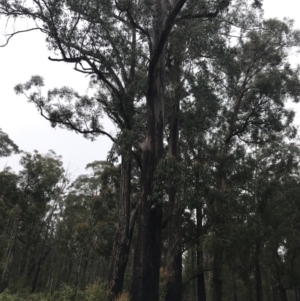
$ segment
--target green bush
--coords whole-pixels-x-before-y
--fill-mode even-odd
[[[75,300],[76,290],[69,285],[65,284],[62,284],[58,292],[55,293],[55,297],[57,301],[70,301]]]
[[[88,301],[107,301],[108,299],[108,294],[104,285],[99,281],[97,281],[92,284],[87,286],[85,290],[85,300]]]
[[[62,284],[58,291],[54,292],[53,296],[48,295],[44,293],[39,293],[31,294],[24,290],[21,292],[13,293],[7,290],[0,294],[0,301],[108,301],[108,294],[106,290],[105,285],[99,281],[97,281],[92,284],[88,285],[84,291],[80,291],[66,284]],[[124,293],[118,297],[117,301],[128,301],[130,296],[126,293]]]
[[[49,297],[48,299],[44,294],[34,294],[20,293],[12,294],[7,290],[4,291],[4,292],[0,294],[0,301],[50,301]]]
[[[10,294],[8,290],[5,290],[4,292],[0,294],[0,301],[16,301],[15,295]]]

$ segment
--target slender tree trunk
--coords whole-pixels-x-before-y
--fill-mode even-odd
[[[49,254],[51,250],[51,248],[45,252],[43,252],[43,247],[41,250],[41,254],[37,263],[32,266],[32,273],[36,264],[37,265],[37,269],[35,275],[34,275],[32,284],[31,289],[31,293],[33,293],[36,289],[37,282],[41,267],[42,264],[45,260]],[[46,242],[46,238],[45,241],[43,242]]]
[[[87,278],[86,274],[88,263],[88,259],[86,259],[84,261],[83,270],[81,274],[81,276],[79,280],[79,289],[82,290],[85,288],[86,284],[85,279]],[[88,254],[87,257],[88,258]]]
[[[226,169],[228,152],[230,147],[230,140],[225,139],[223,148],[221,152],[220,164],[218,173],[217,184],[218,195],[215,200],[215,221],[214,219],[215,227],[216,245],[214,251],[213,266],[212,289],[212,301],[222,301],[222,273],[223,251],[223,246],[220,245],[219,240],[224,239],[225,234],[224,229],[226,221],[226,217],[225,217],[227,209],[226,206],[226,200],[224,196],[225,192],[227,188],[227,180]],[[230,131],[227,136],[230,137]]]
[[[112,255],[110,265],[110,276],[109,283],[110,299],[113,300],[122,292],[126,267],[130,248],[131,237],[130,234],[130,197],[131,175],[131,165],[130,148],[126,155],[122,156],[121,170],[120,191],[120,196],[118,209],[119,209],[118,225],[114,243]]]
[[[21,263],[19,270],[19,277],[22,277],[25,271],[26,266],[28,261],[28,248],[30,247],[26,246],[22,256]]]
[[[182,301],[182,210],[179,200],[176,200],[177,191],[176,184],[174,181],[175,176],[170,175],[168,192],[170,213],[170,218],[167,225],[167,244],[166,267],[167,276],[166,283],[166,301]],[[173,92],[172,103],[172,108],[170,124],[170,130],[168,142],[168,155],[170,161],[175,160],[175,162],[170,162],[170,164],[177,164],[179,132],[179,124],[180,102],[181,95],[180,94],[180,69],[181,59],[177,54],[176,50],[172,48],[174,57],[174,65],[171,70],[174,74]]]
[[[275,266],[275,270],[273,276],[275,280],[275,287],[277,291],[280,301],[288,301],[287,297],[286,290],[282,285],[282,275],[280,267],[282,263],[281,264],[281,259],[279,255],[278,254],[278,248],[277,245],[274,249]]]
[[[31,293],[34,293],[36,289],[37,282],[40,271],[41,266],[42,262],[42,258],[40,256],[39,261],[37,267],[36,273],[35,273],[32,284]]]
[[[275,287],[277,291],[278,297],[279,295],[279,300],[282,301],[288,301],[286,291],[286,289],[282,286],[281,281],[281,276],[279,271],[277,271],[277,275],[275,277],[275,281],[276,285]]]
[[[198,205],[197,210],[197,233],[198,237],[197,246],[197,275],[198,273],[197,280],[197,284],[198,296],[197,300],[200,301],[206,301],[205,277],[204,272],[204,265],[203,260],[204,262],[203,249],[203,242],[202,238],[203,234],[202,225],[202,205]]]
[[[295,301],[299,301],[299,297],[297,288],[296,286],[294,290],[295,296]]]
[[[174,213],[172,218],[168,224],[168,239],[167,243],[166,270],[167,274],[166,289],[166,301],[182,301],[182,237],[181,230],[182,216],[182,212],[181,208],[175,208]],[[171,192],[169,192],[170,197]]]
[[[273,301],[280,301],[279,298],[278,290],[276,281],[275,280],[272,274],[271,277],[271,283],[272,295]]]
[[[53,277],[51,280],[49,293],[51,297],[52,294],[53,282]]]
[[[281,286],[279,289],[280,299],[280,301],[288,301],[286,291],[286,289],[282,288]]]
[[[233,280],[233,295],[234,301],[238,301],[237,292],[236,282],[236,278],[234,275]]]
[[[67,276],[66,283],[71,285],[73,284],[72,281],[72,274],[73,264],[72,255],[70,252],[69,260],[68,271]]]
[[[255,263],[255,269],[256,287],[256,299],[257,301],[261,301],[263,300],[262,291],[262,282],[260,264],[260,243],[256,243],[255,254],[255,259],[254,257]]]
[[[196,247],[192,247],[191,250],[191,260],[190,262],[191,266],[191,270],[193,274],[191,275],[195,275],[197,272],[196,268],[197,262],[197,252]],[[197,281],[194,280],[198,280],[196,278],[191,281],[191,300],[197,300]]]
[[[17,221],[14,222],[14,225],[9,238],[8,243],[6,254],[6,260],[2,275],[1,279],[1,283],[3,281],[6,271],[8,268],[9,262],[11,258],[16,241],[17,237],[17,232],[18,218]]]
[[[222,301],[222,269],[221,267],[222,265],[223,251],[220,246],[217,246],[217,247],[214,253],[213,266],[213,272],[212,283],[213,287],[212,294],[212,301]]]
[[[286,293],[286,289],[284,288],[283,287],[281,283],[281,277],[280,272],[278,269],[278,267],[276,267],[274,271],[271,271],[271,285],[272,291],[273,301],[288,301]],[[276,252],[277,254],[277,251]]]
[[[221,194],[216,201],[216,213],[215,222],[216,234],[215,232],[216,238],[216,244],[214,248],[213,266],[212,287],[212,301],[222,301],[222,274],[223,252],[223,246],[220,245],[220,241],[224,236],[225,234],[223,229],[225,225],[224,215],[226,214],[225,210],[226,208],[223,203],[223,195],[225,187],[226,179],[223,175],[220,180],[219,191]]]

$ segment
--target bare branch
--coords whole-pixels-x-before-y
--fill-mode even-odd
[[[21,33],[35,31],[33,30],[38,30],[45,33],[45,30],[42,29],[38,27],[34,28],[29,28],[31,29],[17,31],[13,33],[7,34],[4,35],[7,36],[8,36],[6,43],[2,45],[0,45],[0,47],[4,47],[7,46],[11,38],[16,35]]]

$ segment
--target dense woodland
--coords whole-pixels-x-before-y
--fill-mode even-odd
[[[25,18],[32,27],[19,29],[6,36],[7,42],[21,33],[37,29],[44,34],[50,53],[50,60],[71,63],[75,70],[89,76],[92,94],[80,95],[71,86],[46,91],[43,78],[37,75],[15,87],[15,92],[37,106],[37,111],[55,127],[61,127],[93,140],[103,134],[114,143],[105,161],[95,161],[87,165],[87,173],[72,180],[63,167],[62,159],[52,150],[46,154],[21,152],[21,171],[17,174],[7,167],[0,172],[0,300],[130,301],[300,301],[300,147],[296,128],[293,122],[295,114],[288,104],[300,100],[300,67],[291,64],[291,56],[300,49],[300,32],[294,29],[292,20],[263,19],[263,2],[242,0],[229,1],[171,0],[34,0],[30,1],[0,0],[0,15],[14,24]],[[0,131],[0,156],[8,156],[21,151],[5,132]],[[104,117],[110,119],[117,128],[116,136],[107,131],[102,123]]]

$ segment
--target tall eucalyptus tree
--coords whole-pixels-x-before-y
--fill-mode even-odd
[[[93,97],[80,96],[71,89],[65,88],[51,90],[46,98],[34,92],[29,99],[36,104],[41,114],[52,123],[81,133],[88,137],[94,137],[101,134],[109,137],[117,145],[122,158],[121,187],[119,211],[119,224],[112,256],[110,290],[113,299],[121,291],[131,238],[132,224],[138,212],[137,246],[134,253],[134,265],[131,295],[132,301],[145,300],[158,300],[163,205],[161,193],[155,191],[155,172],[164,155],[164,133],[165,127],[164,102],[168,39],[173,30],[180,24],[198,19],[206,21],[224,14],[230,5],[230,1],[222,0],[203,2],[188,0],[169,1],[165,0],[141,1],[127,0],[123,1],[69,0],[34,0],[25,2],[0,0],[0,14],[13,19],[24,18],[33,20],[33,28],[17,31],[8,36],[8,40],[17,33],[36,29],[45,34],[48,47],[55,54],[49,60],[73,63],[77,71],[90,75],[99,86],[97,94]],[[141,197],[132,215],[130,213],[130,180],[132,157],[141,169]],[[101,126],[100,119],[102,110],[118,126],[119,132],[118,137],[113,137]],[[23,92],[33,85],[40,87],[43,83],[39,77],[34,77],[29,84],[17,87],[17,92]],[[259,6],[260,2],[256,0],[254,4]]]

